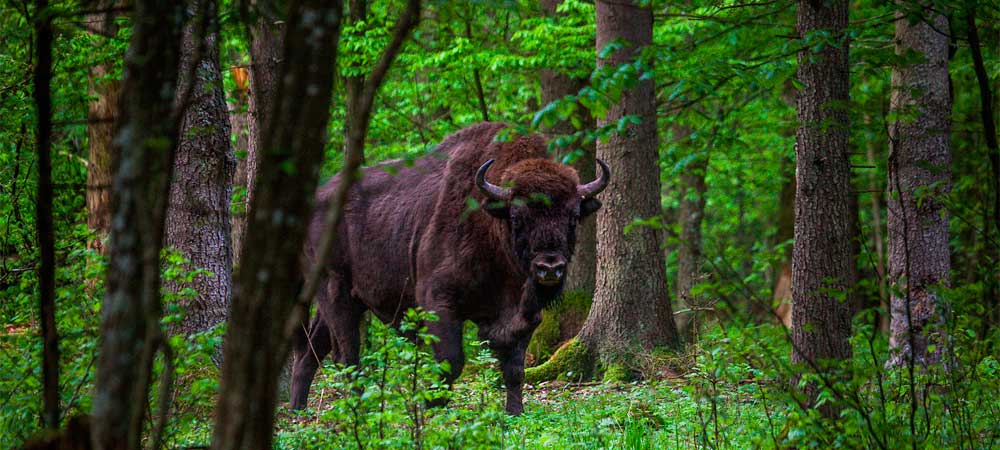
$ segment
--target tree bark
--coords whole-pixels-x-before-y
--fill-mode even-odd
[[[257,7],[259,16],[249,27],[250,53],[251,58],[249,110],[249,137],[245,164],[246,184],[245,210],[249,213],[253,199],[259,163],[264,145],[265,126],[270,123],[276,106],[276,92],[278,88],[280,62],[284,44],[284,18],[277,17],[269,1],[252,1]],[[238,247],[234,259],[242,262],[242,247]],[[245,22],[249,23],[250,17],[244,17]]]
[[[848,113],[849,87],[848,42],[844,32],[848,24],[848,1],[800,0],[798,10],[798,33],[805,38],[820,32],[828,33],[838,42],[815,51],[810,47],[799,52],[797,77],[803,87],[798,99],[798,128],[796,142],[795,239],[792,264],[793,322],[793,363],[803,363],[824,376],[827,361],[848,359],[852,353],[849,343],[851,306],[854,287],[853,234],[850,200],[852,186],[849,159],[849,124]],[[811,385],[805,389],[810,402],[815,402],[816,386]],[[820,409],[827,416],[834,416],[837,410],[827,406]]]
[[[114,133],[119,114],[119,96],[120,84],[118,80],[107,78],[113,69],[111,62],[93,66],[90,71],[89,95],[93,97],[88,106],[88,172],[86,188],[87,222],[88,228],[97,233],[94,239],[88,243],[88,247],[102,254],[106,253],[104,242],[111,228],[111,202],[112,164],[114,157],[112,153]],[[89,29],[104,37],[110,37],[117,33],[113,14],[88,14]],[[100,9],[110,8],[117,3],[113,1],[101,1],[94,4]]]
[[[277,76],[274,114],[266,122],[257,171],[241,265],[237,274],[232,307],[224,349],[222,371],[212,447],[218,449],[271,448],[279,373],[286,364],[291,335],[303,320],[306,308],[295,298],[302,279],[300,257],[324,148],[326,143],[336,56],[343,6],[341,1],[304,0],[289,11],[283,56]]]
[[[232,181],[232,188],[235,193],[239,189],[240,195],[234,195],[234,202],[230,208],[232,225],[231,230],[231,245],[233,258],[232,267],[238,267],[240,251],[245,234],[247,215],[249,146],[252,138],[250,134],[249,99],[249,70],[243,67],[233,67],[231,71],[236,82],[236,89],[232,96],[229,105],[229,118],[231,130],[233,137],[233,148],[236,159],[236,166]]]
[[[93,445],[99,449],[134,449],[139,447],[145,414],[153,359],[162,339],[160,324],[160,259],[172,161],[177,138],[178,121],[174,109],[174,95],[179,63],[179,47],[184,7],[176,2],[164,0],[137,0],[134,4],[132,39],[125,60],[125,75],[121,99],[122,121],[114,143],[117,157],[112,188],[113,217],[109,251],[110,258],[102,313],[102,336],[93,401]]]
[[[51,94],[53,30],[48,0],[35,0],[36,67],[33,74],[33,97],[37,114],[36,131],[38,170],[36,209],[37,240],[40,254],[40,265],[38,269],[40,333],[43,345],[42,384],[42,424],[49,429],[56,429],[59,425],[59,353],[55,314],[55,236],[53,220],[53,195],[51,149],[52,119],[52,98]]]
[[[595,297],[587,320],[578,338],[607,365],[627,365],[634,355],[661,346],[677,348],[679,341],[670,306],[663,255],[660,250],[657,230],[649,227],[635,227],[626,234],[623,230],[637,217],[646,218],[660,215],[660,192],[654,83],[652,78],[639,81],[632,89],[624,92],[618,104],[609,109],[607,116],[598,120],[598,126],[616,122],[625,115],[637,115],[642,123],[629,125],[625,133],[612,135],[608,140],[597,144],[597,156],[607,162],[616,173],[603,197],[604,207],[597,213],[597,265],[603,269],[597,273]],[[610,65],[615,67],[635,60],[652,41],[653,15],[651,9],[628,2],[596,2],[597,47],[599,51],[612,41],[621,40],[627,43],[626,47],[596,61],[599,67]]]
[[[577,227],[577,240],[575,252],[567,273],[564,290],[568,292],[577,291],[592,295],[595,287],[596,269],[596,219],[583,220]],[[542,103],[547,104],[569,95],[575,94],[587,84],[589,80],[585,78],[575,78],[557,70],[543,69],[540,75],[540,80]],[[573,164],[581,179],[586,182],[596,177],[596,164],[595,160],[596,142],[586,143],[575,143],[571,145],[582,149],[583,153]],[[570,120],[560,122],[546,132],[554,135],[568,135],[576,132]],[[547,15],[558,19],[556,9],[563,0],[541,0],[541,4]],[[585,127],[593,128],[596,120],[581,108],[579,120]]]
[[[891,299],[890,347],[894,350],[888,365],[931,365],[939,363],[945,342],[940,333],[946,304],[938,291],[949,284],[950,258],[947,208],[941,198],[949,193],[951,184],[950,123],[951,102],[948,75],[948,38],[938,30],[948,30],[948,20],[944,15],[934,14],[913,24],[898,10],[896,17],[896,55],[918,52],[926,59],[918,63],[893,67],[890,110],[900,118],[890,127],[890,137],[893,143],[889,159],[888,244],[889,280],[896,288]]]
[[[212,273],[197,275],[190,283],[168,282],[166,288],[177,293],[186,286],[196,291],[195,298],[184,301],[185,318],[171,330],[187,335],[207,330],[225,320],[231,299],[232,279],[232,253],[230,243],[230,182],[236,166],[230,144],[230,131],[219,59],[217,5],[214,0],[191,0],[186,3],[194,18],[185,25],[182,40],[178,93],[191,92],[186,104],[177,104],[183,111],[180,138],[175,158],[166,223],[166,244],[180,251],[189,261],[189,269],[203,269]]]

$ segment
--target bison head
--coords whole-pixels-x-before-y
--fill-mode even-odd
[[[501,187],[487,181],[485,175],[494,160],[489,160],[478,169],[475,179],[476,185],[490,202],[486,209],[491,215],[508,223],[514,250],[524,271],[529,274],[536,286],[551,290],[561,289],[575,245],[577,222],[600,209],[601,203],[594,197],[606,188],[610,180],[610,170],[603,161],[597,160],[601,168],[601,174],[597,179],[586,184],[580,184],[575,169],[546,159],[527,159],[514,164],[503,173]]]

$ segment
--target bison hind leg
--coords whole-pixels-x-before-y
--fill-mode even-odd
[[[300,410],[306,407],[311,384],[322,361],[334,348],[334,342],[330,328],[320,314],[312,319],[307,332],[296,333],[301,337],[295,339],[293,353],[293,365],[291,395],[291,406],[293,410]]]

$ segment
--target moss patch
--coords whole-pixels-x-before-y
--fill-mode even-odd
[[[632,372],[626,365],[619,363],[609,364],[604,367],[603,380],[605,383],[626,382],[631,381],[634,377]]]
[[[593,298],[585,293],[577,291],[565,293],[562,298],[542,312],[542,321],[534,333],[527,349],[527,362],[529,366],[537,365],[551,358],[559,347],[576,336],[586,319]]]
[[[562,381],[580,381],[592,378],[594,364],[592,355],[585,345],[574,337],[557,349],[550,359],[544,363],[536,367],[525,369],[525,382],[529,384],[535,384],[545,381],[557,380]]]

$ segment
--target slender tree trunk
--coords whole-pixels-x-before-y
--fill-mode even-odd
[[[232,96],[229,105],[229,118],[233,140],[233,148],[236,159],[236,168],[233,175],[232,186],[233,192],[238,194],[233,196],[233,202],[230,207],[232,224],[231,233],[231,244],[234,268],[239,265],[239,257],[246,228],[247,212],[248,155],[251,136],[248,110],[249,106],[249,70],[242,67],[235,67],[230,69],[236,84],[236,89]]]
[[[649,218],[660,214],[660,192],[654,83],[652,77],[641,81],[624,93],[621,99],[598,123],[599,127],[614,122],[626,115],[637,115],[642,123],[630,125],[623,135],[617,134],[597,144],[597,156],[606,161],[616,172],[603,198],[604,204],[597,217],[597,265],[603,269],[597,273],[595,298],[587,320],[579,336],[580,341],[610,366],[627,364],[635,353],[646,352],[657,346],[678,347],[679,341],[670,306],[663,255],[660,250],[657,230],[647,227],[635,227],[626,234],[623,230],[637,217]],[[597,59],[598,66],[618,66],[635,60],[646,46],[652,43],[653,14],[651,9],[624,2],[600,2],[596,4],[597,46],[598,52],[613,41],[624,41],[627,46],[605,58]]]
[[[174,109],[174,95],[180,56],[179,47],[184,6],[168,0],[136,0],[134,4],[132,39],[125,60],[125,76],[121,98],[122,121],[114,146],[118,155],[112,187],[113,220],[109,249],[110,260],[102,310],[102,336],[93,401],[94,446],[98,449],[135,449],[139,447],[146,410],[153,358],[162,340],[160,325],[160,259],[172,161],[176,142],[178,121]]]
[[[692,288],[701,281],[702,247],[702,236],[701,227],[705,206],[705,196],[707,189],[705,178],[708,165],[708,155],[706,153],[698,156],[688,164],[681,176],[682,192],[678,215],[681,225],[678,252],[678,268],[676,286],[679,303],[691,309],[678,324],[682,337],[693,342],[697,340],[699,311],[692,309],[701,306],[691,292]]]
[[[249,122],[249,136],[245,166],[246,178],[246,188],[245,209],[248,213],[252,204],[259,164],[264,143],[265,126],[270,123],[276,107],[276,93],[279,82],[279,63],[282,56],[285,24],[283,18],[273,17],[266,12],[267,8],[259,8],[258,12],[260,16],[249,27],[251,65],[250,73]],[[242,246],[234,253],[236,261],[242,261]],[[249,17],[244,17],[246,23],[251,23]],[[258,0],[254,4],[266,3]]]
[[[773,313],[788,329],[792,327],[793,308],[792,301],[792,272],[793,244],[785,249],[782,262],[777,270],[772,296],[774,306]],[[789,160],[782,160],[783,172],[790,176],[783,185],[779,197],[779,207],[777,231],[777,243],[784,243],[794,238],[795,212],[795,197],[796,185],[794,171],[794,163]],[[762,308],[758,311],[750,311],[759,317],[769,317],[771,310],[767,308]]]
[[[848,43],[845,36],[849,5],[846,0],[800,0],[798,10],[798,33],[805,38],[818,32],[829,33],[837,42],[815,51],[811,48],[799,51],[797,77],[803,88],[798,98],[798,127],[796,145],[795,237],[792,266],[793,320],[793,362],[802,363],[824,375],[827,361],[849,359],[851,354],[849,342],[851,309],[855,275],[852,245],[853,235],[850,199],[852,187],[849,159],[849,125],[848,112],[849,86]],[[806,388],[810,401],[815,401],[816,386]],[[827,406],[820,409],[826,416],[833,416],[836,410]]]
[[[306,307],[295,298],[302,279],[300,257],[324,148],[326,143],[336,56],[343,6],[341,1],[304,0],[289,11],[283,56],[277,76],[274,114],[266,122],[257,171],[241,265],[237,274],[232,307],[224,349],[223,363],[212,448],[217,449],[271,448],[279,374],[286,365],[291,335],[304,318]]]
[[[102,254],[106,253],[104,242],[111,228],[111,194],[114,132],[119,115],[119,96],[120,84],[118,80],[107,78],[113,69],[111,63],[94,65],[90,71],[89,93],[93,98],[88,106],[88,174],[86,188],[87,222],[88,228],[96,232],[96,238],[88,243],[88,247]],[[109,38],[117,32],[113,14],[100,13],[88,15],[89,29],[95,33]],[[100,8],[110,8],[117,2],[111,1],[101,1],[94,3]]]
[[[882,212],[881,201],[881,191],[874,169],[869,175],[869,182],[868,186],[872,219],[873,238],[872,247],[875,253],[879,301],[879,309],[885,313],[879,313],[879,330],[886,335],[889,333],[889,316],[888,311],[890,310],[885,265],[885,247],[881,216]],[[866,156],[868,165],[875,166],[875,159],[876,141],[869,139],[866,143]],[[865,120],[870,123],[870,118],[866,115]]]
[[[923,21],[912,23],[899,10],[896,22],[896,54],[903,55],[915,50],[927,59],[919,63],[894,67],[892,77],[892,94],[890,110],[900,118],[890,127],[890,137],[893,143],[889,160],[888,242],[889,258],[889,280],[896,288],[891,300],[890,344],[894,353],[888,364],[898,366],[939,364],[945,342],[940,333],[946,305],[938,291],[949,284],[950,259],[947,209],[941,197],[947,195],[951,185],[950,121],[951,103],[948,85],[948,38],[937,30],[948,30],[948,20],[944,15],[934,14]],[[931,345],[937,346],[933,351],[928,350]]]
[[[983,326],[983,331],[1000,323],[1000,293],[997,288],[1000,284],[1000,276],[995,268],[1000,260],[1000,249],[990,243],[994,235],[1000,236],[1000,147],[997,140],[997,129],[994,117],[994,95],[989,83],[989,78],[983,59],[978,29],[974,10],[968,10],[966,16],[967,32],[979,89],[983,130],[990,162],[992,179],[990,185],[986,190],[992,195],[993,204],[991,213],[988,217],[984,212],[984,237],[988,254],[987,259],[993,261],[993,270],[988,271],[984,293],[987,316]]]
[[[564,288],[566,292],[579,291],[591,295],[595,289],[596,266],[596,219],[583,220],[577,227],[577,242],[575,252],[567,274]],[[542,104],[548,104],[569,95],[575,94],[589,82],[587,78],[575,78],[555,70],[543,69],[540,75]],[[581,148],[584,152],[573,164],[579,175],[581,180],[590,181],[596,176],[595,161],[596,143],[574,143],[572,148]],[[575,132],[572,122],[568,120],[556,124],[549,132],[555,135],[567,135]],[[542,0],[541,4],[547,15],[558,18],[556,10],[562,0]],[[595,122],[589,113],[581,111],[580,121],[585,127],[592,128]]]
[[[172,330],[187,335],[207,330],[225,320],[231,299],[232,279],[232,252],[230,242],[230,184],[235,164],[230,145],[230,132],[219,59],[217,5],[214,0],[188,0],[188,8],[194,17],[184,28],[181,49],[180,74],[178,90],[182,95],[190,89],[190,95],[183,109],[180,138],[175,159],[166,222],[166,244],[180,251],[190,262],[189,269],[205,269],[212,274],[196,276],[190,283],[168,282],[166,287],[176,293],[186,287],[196,290],[195,298],[184,301],[185,318]]]
[[[38,177],[36,201],[36,216],[37,238],[41,259],[38,273],[40,332],[43,342],[42,386],[43,394],[42,423],[46,428],[54,429],[59,427],[59,353],[55,314],[55,240],[52,209],[53,197],[51,149],[52,115],[52,103],[51,92],[53,32],[48,0],[35,0],[36,63],[33,78],[33,94],[37,116],[36,129],[38,167]]]

